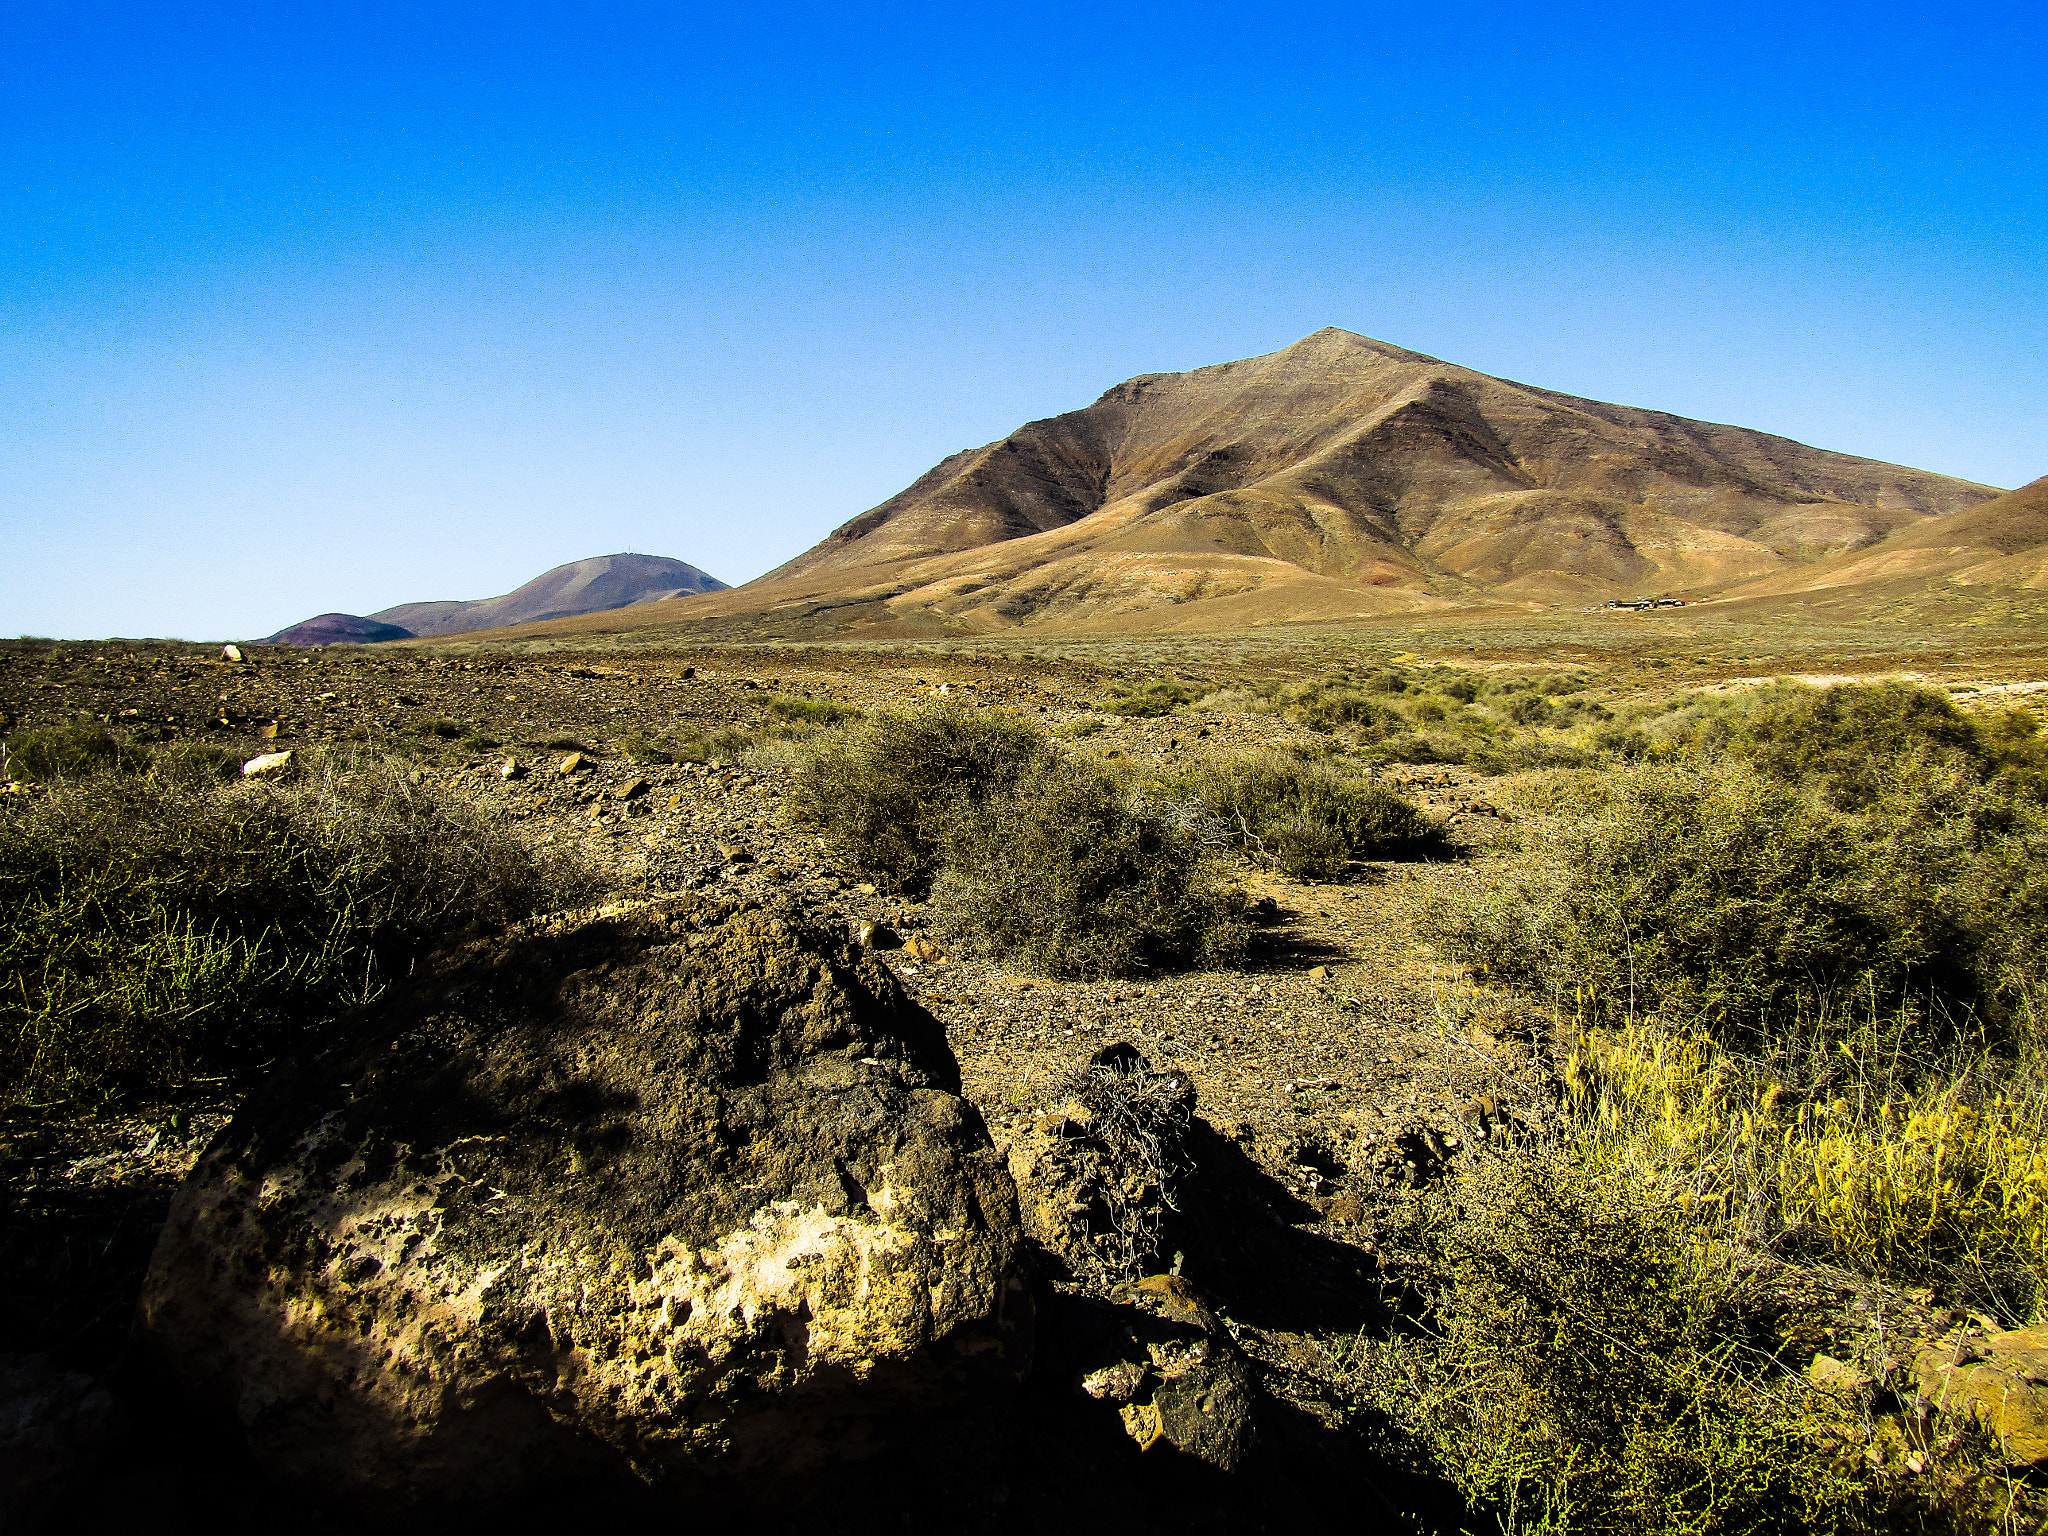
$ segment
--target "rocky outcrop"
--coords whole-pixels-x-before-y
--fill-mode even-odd
[[[873,959],[791,915],[677,899],[528,923],[459,957],[411,990],[354,1043],[305,1059],[264,1085],[216,1140],[179,1194],[143,1291],[142,1333],[196,1405],[234,1413],[259,1464],[276,1480],[378,1505],[502,1507],[536,1486],[643,1487],[674,1508],[755,1510],[817,1496],[853,1464],[1001,1398],[1029,1361],[1031,1304],[1020,1264],[1014,1191],[959,1083],[942,1031]]]
[[[1973,1332],[1942,1346],[1928,1349],[1919,1356],[1914,1369],[1919,1405],[1925,1413],[1970,1422],[1996,1445],[2007,1465],[2016,1468],[2048,1467],[2048,1327],[1992,1333]]]

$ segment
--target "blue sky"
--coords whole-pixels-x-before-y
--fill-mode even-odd
[[[669,5],[134,5],[0,5],[0,633],[253,636],[321,611],[497,593],[565,560],[626,549],[678,556],[736,583],[779,563],[953,451],[1088,401],[1122,378],[1267,352],[1332,323],[1525,382],[1744,426],[2009,487],[2048,472],[2048,171],[2036,102],[2048,7],[1152,5],[706,9]]]

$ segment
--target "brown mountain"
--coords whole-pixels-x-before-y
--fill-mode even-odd
[[[747,618],[785,630],[981,631],[1026,624],[1084,630],[1227,628],[1291,618],[1343,618],[1468,603],[1573,604],[1640,592],[1710,592],[1860,550],[1996,497],[1995,488],[1817,449],[1764,433],[1574,397],[1510,382],[1334,328],[1273,354],[1179,374],[1145,375],[1118,386],[1084,409],[1026,425],[1000,442],[957,454],[766,577],[673,614],[658,606],[632,616],[637,630],[671,619]]]

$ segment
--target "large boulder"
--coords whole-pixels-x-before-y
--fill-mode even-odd
[[[215,1141],[178,1195],[141,1298],[141,1329],[195,1406],[231,1412],[271,1478],[392,1509],[501,1507],[543,1487],[636,1488],[675,1507],[757,1509],[817,1496],[858,1463],[1000,1400],[1029,1362],[1031,1313],[1012,1185],[959,1081],[941,1029],[873,958],[790,914],[681,900],[609,908],[526,924],[447,963],[345,1044],[287,1067],[260,1089]]]

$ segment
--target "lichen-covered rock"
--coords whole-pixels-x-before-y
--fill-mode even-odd
[[[181,1189],[144,1288],[142,1330],[192,1398],[234,1411],[258,1460],[275,1479],[397,1502],[497,1501],[565,1481],[636,1483],[684,1503],[755,1506],[815,1493],[847,1462],[888,1446],[892,1427],[988,1401],[1026,1369],[1030,1324],[1013,1188],[959,1082],[941,1030],[873,959],[794,917],[681,900],[604,909],[525,925],[458,957],[397,1001],[357,1043],[299,1061],[255,1093]]]
[[[2009,1467],[2028,1468],[2048,1465],[2048,1327],[1994,1333],[1973,1333],[1920,1354],[1915,1369],[1918,1397],[1924,1411],[1971,1421],[1996,1443]]]

